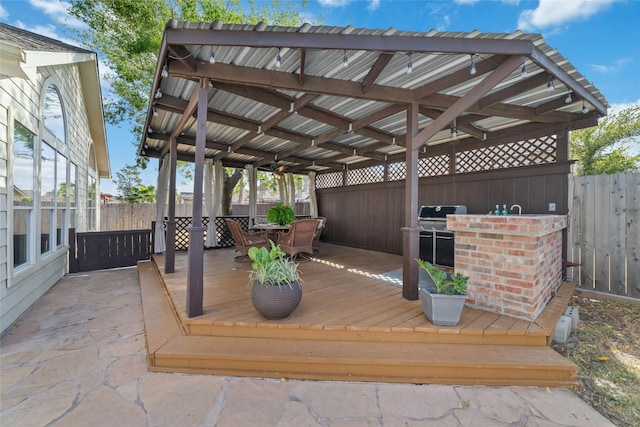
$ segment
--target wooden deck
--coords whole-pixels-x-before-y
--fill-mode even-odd
[[[175,274],[164,275],[164,256],[154,256],[153,262],[139,263],[146,331],[149,369],[158,371],[212,373],[226,375],[428,383],[565,386],[575,384],[577,367],[548,347],[556,321],[565,310],[573,290],[573,284],[565,283],[535,323],[465,307],[460,324],[452,327],[433,326],[424,316],[419,302],[402,299],[401,284],[382,274],[402,267],[400,256],[322,243],[321,251],[308,262],[299,264],[303,280],[303,300],[295,312],[285,320],[267,321],[251,305],[247,274],[251,263],[235,261],[233,250],[205,250],[204,273],[204,315],[190,319],[186,317],[186,253],[177,254]]]

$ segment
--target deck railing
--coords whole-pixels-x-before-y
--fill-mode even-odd
[[[85,232],[77,233],[72,227],[69,231],[69,269],[71,273],[122,267],[133,266],[140,260],[149,259],[153,245],[151,229],[139,230],[114,231],[102,232]]]

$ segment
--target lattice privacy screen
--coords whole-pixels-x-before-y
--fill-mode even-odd
[[[478,148],[473,150],[455,153],[455,173],[462,173],[501,169],[541,164],[556,163],[557,140],[555,135],[517,142]],[[349,169],[346,174],[346,183],[343,181],[345,174],[341,172],[318,173],[316,177],[316,189],[375,183],[384,181],[384,165],[370,167]],[[418,163],[418,173],[419,177],[446,175],[450,173],[450,154],[419,158]],[[406,179],[406,166],[405,162],[388,163],[387,178],[388,182]]]
[[[456,172],[460,173],[499,169],[540,164],[554,163],[556,160],[556,138],[553,136],[519,142],[481,148],[471,151],[457,153],[456,158]]]
[[[188,230],[192,223],[192,217],[176,217],[176,237],[175,250],[187,250],[189,246],[189,234]],[[225,217],[218,217],[215,219],[218,233],[218,247],[230,247],[235,245],[235,243],[231,233],[225,221]],[[248,217],[226,217],[239,221],[244,230],[247,230],[249,225],[249,221]],[[203,226],[207,227],[209,223],[209,217],[202,217]],[[204,240],[206,241],[207,230],[204,231]],[[165,223],[165,231],[166,229],[166,221]]]

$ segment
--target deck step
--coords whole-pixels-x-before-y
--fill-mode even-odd
[[[252,338],[193,336],[184,335],[170,340],[153,354],[154,365],[148,368],[153,371],[282,378],[399,382],[414,383],[554,386],[570,386],[576,384],[577,366],[547,347],[444,344],[368,343]]]
[[[189,334],[189,328],[182,325],[153,262],[139,262],[138,267],[143,304],[148,368],[151,371],[282,378],[478,385],[572,386],[576,384],[577,366],[545,345],[516,345],[426,342],[422,334],[406,334],[420,338],[420,342],[397,342],[382,339],[353,341],[348,339],[353,334],[324,336],[320,339],[294,328],[266,324],[257,329],[273,332],[273,336],[242,336],[242,329],[238,325],[210,332],[220,333],[219,336]],[[389,333],[380,333],[378,338],[389,337]]]

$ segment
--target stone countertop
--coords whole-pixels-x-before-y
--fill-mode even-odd
[[[473,232],[530,236],[539,237],[567,228],[567,215],[548,215],[544,214],[536,215],[509,215],[505,216],[493,215],[471,215],[447,215],[447,229],[460,232]]]

